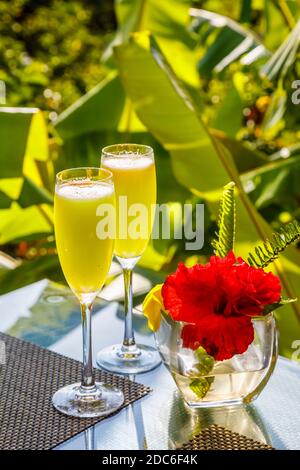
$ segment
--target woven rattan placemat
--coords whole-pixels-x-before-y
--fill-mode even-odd
[[[81,363],[25,341],[0,333],[0,338],[5,344],[5,363],[0,366],[0,449],[22,449],[43,450],[50,449],[81,432],[97,422],[106,418],[84,419],[69,417],[61,414],[53,408],[51,401],[53,393],[64,385],[80,381],[81,377]],[[121,377],[96,369],[95,374],[96,380],[105,382],[116,386],[123,391],[125,399],[122,408],[149,393],[149,388]]]
[[[180,450],[253,450],[275,450],[270,446],[253,440],[245,436],[217,425],[211,425],[202,430],[199,434],[195,435],[190,441],[180,446]]]

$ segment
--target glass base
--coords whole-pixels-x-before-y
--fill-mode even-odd
[[[105,416],[117,410],[124,403],[124,397],[122,392],[113,386],[103,383],[96,382],[94,387],[82,387],[80,383],[68,385],[60,389],[53,395],[52,402],[55,408],[60,412],[67,415],[83,418],[91,418]]]
[[[203,409],[210,408],[233,407],[239,406],[250,403],[246,399],[246,401],[242,398],[236,398],[238,399],[233,399],[214,401],[192,402],[186,401],[187,405],[192,409],[205,408]]]
[[[135,346],[125,347],[121,345],[114,345],[101,350],[97,355],[97,365],[106,370],[120,374],[137,374],[147,372],[157,367],[162,362],[159,354],[155,348],[145,345],[139,344]]]

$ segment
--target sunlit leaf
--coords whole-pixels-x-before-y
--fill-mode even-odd
[[[233,62],[241,58],[241,56],[260,47],[260,52],[259,57],[269,54],[268,52],[258,37],[253,32],[234,20],[223,15],[213,12],[198,8],[193,8],[189,11],[193,19],[192,30],[198,33],[200,42],[202,44],[207,42],[211,35],[214,35],[213,41],[209,41],[209,45],[205,53],[199,62],[198,67],[200,74],[205,77],[209,77],[213,71],[219,73]],[[203,26],[206,26],[205,32],[203,34]],[[209,29],[206,28],[209,24]]]
[[[0,209],[6,209],[10,207],[11,203],[12,202],[10,197],[6,194],[0,190]]]
[[[0,244],[4,244],[27,235],[35,233],[39,234],[42,233],[53,233],[53,226],[47,215],[45,218],[45,213],[43,207],[33,206],[23,209],[16,203],[13,203],[9,209],[2,209],[0,215]]]
[[[59,116],[56,122],[56,128],[63,139],[67,140],[73,137],[77,137],[82,135],[91,134],[100,131],[113,129],[117,128],[125,103],[125,95],[118,77],[114,72],[93,89],[78,100],[70,107],[61,114]]]
[[[31,179],[25,176],[22,189],[18,201],[19,205],[23,208],[28,207],[33,205],[48,204],[53,204],[53,197],[45,188],[37,186]]]
[[[42,204],[52,204],[52,197],[43,187],[43,180],[41,176],[39,164],[50,170],[51,163],[49,160],[47,127],[42,113],[37,108],[0,108],[0,163],[1,167],[0,180],[0,240],[1,244],[17,239],[18,237],[30,235],[34,233],[52,232],[53,228],[51,210]],[[25,210],[21,207],[33,206]],[[10,202],[19,200],[19,205],[15,202]]]
[[[197,56],[194,51],[196,44],[196,38],[189,32],[189,7],[193,2],[189,0],[117,0],[115,6],[118,28],[115,37],[104,53],[103,59],[107,64],[107,61],[112,62],[112,53],[113,47],[127,40],[131,33],[142,31],[149,31],[157,37],[160,45],[165,54],[171,62],[173,67],[180,78],[190,85],[196,87],[199,85],[199,78],[196,70]]]
[[[243,112],[244,104],[238,92],[234,86],[228,91],[228,92],[217,113],[216,117],[211,126],[219,130],[223,131],[226,135],[230,137],[234,137],[240,129],[243,116]]]
[[[292,200],[296,204],[300,194],[300,188],[299,184],[300,178],[300,156],[296,156],[286,159],[280,159],[256,169],[256,170],[247,172],[241,177],[245,188],[249,188],[249,195],[258,209],[262,209],[272,204],[285,205],[290,205]]]
[[[230,152],[232,156],[236,166],[240,174],[251,170],[259,167],[268,163],[267,157],[262,153],[257,150],[252,149],[247,142],[242,142],[233,138],[229,137],[223,133],[215,130],[216,129],[211,129],[210,131],[212,135],[213,135],[224,144],[224,145]]]
[[[0,107],[0,163],[1,169],[0,178],[19,177],[22,173],[23,166],[28,136],[33,114],[38,110],[29,108],[12,108]]]
[[[295,65],[297,55],[299,51],[300,43],[300,20],[299,20],[292,31],[265,65],[261,68],[261,75],[267,77],[270,81],[281,79],[285,77],[290,69]]]

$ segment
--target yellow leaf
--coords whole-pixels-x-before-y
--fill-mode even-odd
[[[23,169],[23,174],[28,176],[38,185],[42,186],[42,181],[35,161],[46,161],[49,159],[48,138],[46,123],[43,115],[41,111],[37,111],[32,114],[32,118],[28,135],[24,160]]]

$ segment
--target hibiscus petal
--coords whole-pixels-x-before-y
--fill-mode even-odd
[[[173,319],[177,321],[183,321],[191,323],[195,323],[198,317],[211,313],[213,306],[213,296],[216,291],[216,285],[211,273],[206,271],[202,266],[196,265],[192,268],[188,268],[184,265],[180,264],[176,272],[172,275],[168,276],[162,288],[162,295],[165,308]]]
[[[183,346],[194,350],[200,346],[204,348],[208,354],[221,361],[232,357],[236,354],[241,354],[246,351],[248,347],[252,342],[254,338],[254,329],[250,318],[246,316],[225,317],[221,315],[215,314],[208,317],[201,324],[195,325],[185,325],[182,330],[182,334]]]

